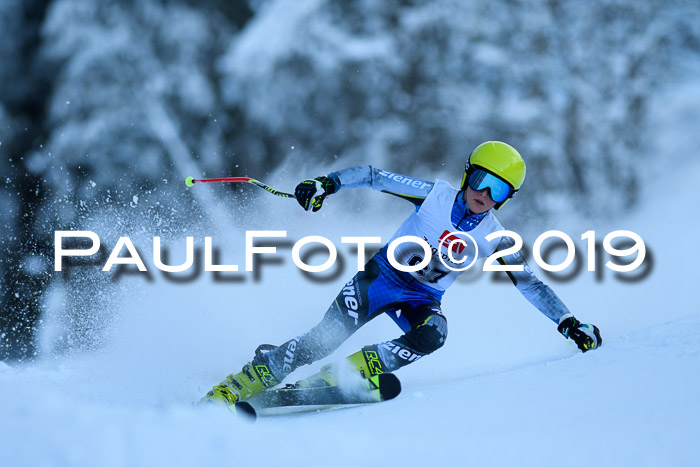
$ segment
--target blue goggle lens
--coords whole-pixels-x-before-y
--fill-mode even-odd
[[[469,187],[476,191],[480,191],[486,188],[489,188],[491,198],[494,202],[499,203],[503,202],[509,197],[511,190],[510,186],[505,181],[490,173],[480,169],[476,169],[470,176],[468,182]]]

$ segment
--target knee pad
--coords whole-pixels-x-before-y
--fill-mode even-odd
[[[377,352],[387,371],[392,371],[406,365],[414,362],[426,355],[430,354],[444,345],[447,333],[447,328],[446,319],[439,315],[432,315],[426,319],[424,323],[411,330],[402,336],[396,339],[382,343],[377,346]]]
[[[407,333],[398,340],[405,338],[405,343],[412,349],[425,355],[435,351],[444,345],[447,335],[447,321],[442,315],[430,315],[423,323]]]

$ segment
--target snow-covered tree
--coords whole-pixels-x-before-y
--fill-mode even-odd
[[[671,82],[675,61],[697,56],[698,31],[692,27],[700,17],[697,5],[687,2],[600,0],[583,3],[561,1],[443,2],[326,2],[309,0],[293,3],[281,1],[270,3],[237,35],[222,62],[227,103],[244,114],[247,122],[274,137],[267,157],[286,155],[285,146],[292,140],[320,159],[339,154],[349,163],[369,162],[399,171],[411,171],[415,164],[429,165],[432,172],[451,166],[457,181],[463,159],[481,140],[504,139],[519,148],[530,165],[528,180],[520,196],[526,203],[538,196],[531,213],[542,216],[571,207],[594,219],[629,209],[638,198],[638,168],[653,135],[648,130],[648,99],[658,87]]]
[[[504,210],[501,217],[520,216],[526,224],[569,210],[593,220],[628,211],[639,199],[640,175],[660,140],[651,116],[661,92],[672,93],[675,85],[688,81],[700,49],[700,5],[687,1],[593,0],[589,2],[510,0],[487,2],[389,0],[385,1],[273,0],[140,1],[10,0],[0,3],[0,169],[3,175],[0,204],[3,210],[3,329],[19,335],[35,325],[46,284],[53,231],[111,224],[110,236],[126,229],[177,231],[180,208],[202,222],[230,217],[229,209],[204,186],[186,192],[181,186],[183,176],[246,175],[264,177],[281,164],[303,168],[304,176],[318,175],[313,167],[370,164],[416,176],[441,176],[457,184],[468,152],[485,139],[500,139],[516,145],[528,162],[528,176],[515,209]],[[73,307],[91,307],[77,302],[81,284],[53,280],[46,302],[68,295]],[[32,354],[26,341],[13,349],[14,355]],[[90,328],[90,322],[76,320],[75,328]]]

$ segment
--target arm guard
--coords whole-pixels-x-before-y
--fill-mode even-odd
[[[551,288],[538,279],[529,266],[523,256],[520,252],[516,252],[498,259],[501,264],[508,265],[523,265],[523,271],[508,271],[507,273],[513,283],[523,296],[542,313],[557,324],[568,317],[573,316],[558,296],[553,292]],[[514,245],[514,240],[509,237],[502,237],[496,250],[497,251],[506,249]]]
[[[354,188],[365,187],[394,195],[407,200],[418,206],[421,204],[433,187],[433,183],[421,179],[417,179],[374,168],[370,166],[359,166],[341,170],[327,175],[338,184],[340,188]]]

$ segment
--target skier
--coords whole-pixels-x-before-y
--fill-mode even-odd
[[[402,224],[392,238],[343,288],[328,309],[320,323],[307,332],[278,346],[262,345],[256,349],[255,356],[239,373],[230,375],[203,398],[201,402],[213,402],[230,407],[282,382],[297,367],[311,363],[329,355],[360,327],[381,314],[388,314],[405,333],[399,337],[382,343],[365,346],[345,360],[364,378],[394,371],[443,347],[447,334],[447,321],[441,310],[441,297],[459,274],[460,260],[474,255],[475,240],[479,258],[513,246],[515,241],[509,236],[486,242],[485,236],[504,229],[492,212],[492,208],[499,209],[518,192],[525,178],[526,168],[521,154],[504,142],[490,141],[477,146],[468,158],[459,191],[440,179],[433,183],[384,171],[368,166],[350,168],[301,182],[295,189],[295,198],[305,210],[319,211],[326,197],[346,188],[368,187],[406,199],[415,205],[415,210]],[[513,283],[527,300],[558,325],[557,330],[567,338],[572,339],[582,352],[597,348],[602,342],[598,327],[578,321],[552,290],[535,276],[520,253],[516,252],[500,258],[502,264],[524,266],[521,272],[507,272]],[[427,262],[427,266],[415,272],[403,272],[392,266],[389,260],[388,244],[394,239],[407,235],[424,239],[431,247],[432,257],[424,262],[426,250],[418,243],[406,242],[397,246],[392,256],[399,265],[412,266]],[[327,365],[315,376],[296,384],[336,384],[337,366]],[[473,242],[458,240],[460,232],[469,233]]]

